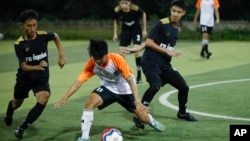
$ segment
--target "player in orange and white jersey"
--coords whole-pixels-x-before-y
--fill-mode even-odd
[[[132,112],[141,120],[145,123],[147,123],[152,127],[158,131],[164,131],[165,127],[160,123],[153,118],[148,112],[148,108],[141,103],[138,92],[135,80],[131,70],[125,60],[121,55],[114,53],[108,53],[108,47],[106,42],[102,40],[96,39],[91,39],[89,47],[89,53],[91,57],[87,62],[82,71],[77,79],[73,84],[68,90],[61,100],[58,101],[55,105],[56,108],[58,108],[66,103],[70,96],[71,96],[81,87],[83,83],[90,79],[92,76],[97,75],[101,81],[99,86],[92,91],[87,100],[83,112],[81,119],[82,119],[81,127],[82,131],[82,136],[78,138],[78,141],[90,141],[89,134],[93,119],[94,113],[94,109],[97,108],[100,110],[106,107],[115,102],[119,103],[123,107],[130,112]]]
[[[212,54],[212,53],[208,51],[208,49],[209,35],[212,34],[214,23],[214,14],[216,18],[216,22],[218,25],[220,21],[219,10],[220,5],[218,0],[197,0],[196,5],[195,5],[197,10],[194,16],[194,24],[198,24],[197,23],[198,16],[200,19],[200,28],[202,36],[202,48],[200,54],[201,57],[206,57],[208,60]]]

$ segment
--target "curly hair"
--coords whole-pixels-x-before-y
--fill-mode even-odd
[[[38,12],[32,9],[28,9],[24,10],[24,11],[20,13],[19,18],[21,22],[22,23],[23,23],[28,19],[34,19],[38,20],[39,19],[39,15]]]

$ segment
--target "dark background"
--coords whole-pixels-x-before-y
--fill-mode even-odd
[[[16,21],[19,13],[25,9],[30,8],[37,10],[40,14],[41,18],[42,19],[50,21],[61,20],[77,20],[81,19],[91,20],[95,20],[112,19],[113,15],[113,7],[117,5],[117,0],[0,0],[0,22]],[[221,20],[245,20],[250,21],[250,0],[219,0],[221,6],[219,10],[220,12]],[[145,10],[148,16],[148,21],[153,17],[161,18],[169,15],[169,8],[170,0],[133,0],[134,3],[138,4],[141,8]],[[188,6],[187,13],[184,19],[189,21],[193,20],[193,16],[195,11],[195,4],[196,0],[186,0]]]

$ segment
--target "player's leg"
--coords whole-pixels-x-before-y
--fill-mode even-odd
[[[27,98],[28,97],[28,93],[30,89],[31,88],[27,87],[25,83],[16,83],[14,87],[14,99],[10,101],[9,102],[7,108],[5,118],[4,116],[5,124],[8,126],[10,126],[12,123],[14,111],[19,108],[22,104],[24,100],[24,98]]]
[[[27,116],[23,123],[18,127],[14,133],[15,136],[20,139],[22,138],[22,135],[24,131],[25,130],[34,122],[37,120],[44,110],[48,101],[50,97],[50,88],[48,83],[48,79],[40,79],[42,80],[37,80],[35,84],[34,82],[29,83],[30,87],[33,87],[33,91],[37,101],[33,108],[31,109],[27,115]]]
[[[139,84],[143,83],[142,82],[142,75],[141,77],[142,73],[141,75],[142,70],[141,63],[141,57],[140,52],[136,52],[135,54],[134,52],[135,58],[135,59],[137,71],[136,83]],[[139,47],[141,45],[134,45],[135,48]]]
[[[184,79],[178,71],[174,69],[170,69],[166,72],[165,76],[165,80],[168,80],[165,82],[168,82],[171,86],[175,87],[178,91],[178,98],[179,106],[179,110],[177,114],[177,116],[179,119],[183,119],[189,121],[197,121],[197,119],[196,119],[186,111],[186,107],[188,99],[188,97],[189,87]]]
[[[154,67],[149,64],[146,64],[148,65],[142,67],[143,69],[144,74],[149,84],[149,88],[144,92],[142,99],[142,104],[146,106],[150,106],[149,105],[157,92],[160,90],[161,86],[161,79],[159,75],[154,68],[156,67]],[[134,122],[136,127],[144,129],[145,128],[143,123],[136,117],[138,116],[134,116],[133,119]]]
[[[149,106],[149,105],[158,91],[159,91],[162,85],[161,79],[159,74],[153,67],[149,68],[151,67],[143,67],[143,71],[147,81],[149,83],[149,87],[147,89],[144,93],[142,99],[142,104],[146,105],[144,106]]]
[[[165,126],[161,123],[153,118],[153,116],[145,111],[145,112],[142,113],[137,111],[136,109],[134,112],[136,116],[140,122],[148,124],[156,130],[160,132],[165,131]]]
[[[209,59],[212,54],[209,50],[208,47],[209,49],[209,37],[212,33],[213,28],[211,27],[207,27],[207,29],[206,34],[203,34],[203,39],[202,43],[204,40],[204,49],[206,54],[206,58]]]
[[[13,100],[9,101],[7,108],[6,114],[4,118],[5,122],[5,123],[7,126],[11,126],[13,119],[13,115],[15,110],[19,108],[22,104],[24,100],[25,99],[16,99],[14,98]]]
[[[114,101],[111,100],[110,95],[111,92],[109,91],[104,87],[99,87],[93,90],[93,91],[88,98],[85,104],[85,106],[82,114],[81,121],[81,129],[82,133],[81,137],[78,138],[78,141],[89,141],[90,139],[89,135],[90,131],[94,118],[94,110],[97,106],[99,108],[97,109],[102,109],[109,105],[113,103]]]
[[[141,84],[142,83],[141,70],[142,72],[141,61],[141,56],[140,52],[137,52],[133,55],[135,55],[135,60],[137,69],[137,73],[136,82],[137,84]],[[134,34],[132,38],[133,38],[134,49],[135,48],[139,48],[141,44],[142,40],[142,36],[141,33],[143,33],[139,30],[138,29],[137,33]]]
[[[206,51],[208,47],[208,27],[204,25],[201,25],[200,28],[202,37],[201,48],[200,56],[202,57],[206,57]]]
[[[159,131],[163,131],[165,130],[165,126],[163,125],[159,122],[155,120],[152,116],[152,115],[149,114],[148,111],[141,112],[136,109],[136,106],[134,102],[134,98],[132,94],[125,94],[123,95],[117,95],[115,99],[116,99],[117,103],[119,103],[119,104],[130,112],[133,112],[136,116],[139,122],[139,123],[144,125],[144,123],[148,124],[156,130]]]

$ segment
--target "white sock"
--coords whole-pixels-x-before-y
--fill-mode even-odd
[[[89,135],[91,126],[94,118],[93,115],[94,115],[94,111],[92,110],[84,110],[81,118],[81,122],[82,138],[85,139],[89,139]]]
[[[149,118],[149,124],[152,124],[154,120],[154,119],[151,114],[148,114]]]

